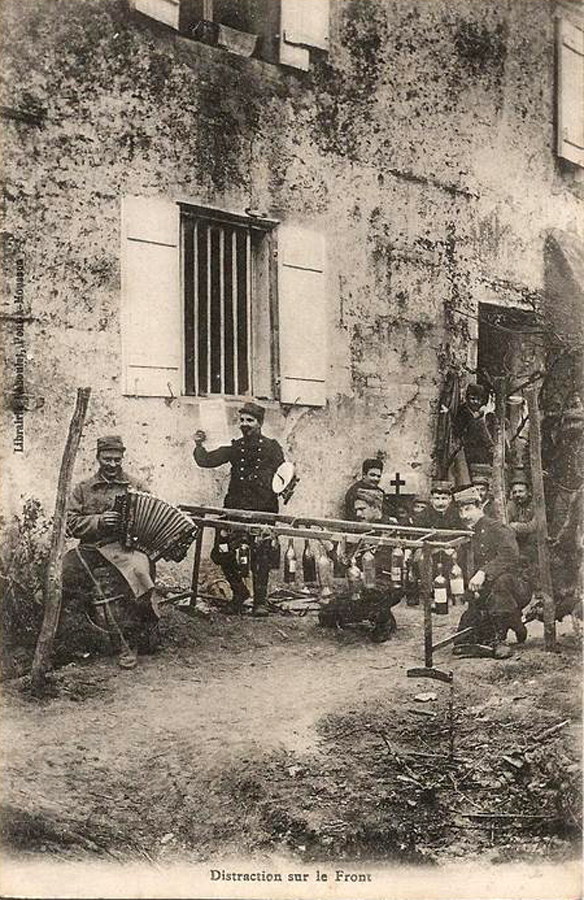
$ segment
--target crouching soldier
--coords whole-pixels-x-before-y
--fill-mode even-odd
[[[469,605],[460,620],[459,631],[472,626],[475,634],[462,637],[456,643],[475,642],[493,644],[494,658],[508,658],[512,652],[505,642],[508,631],[513,630],[519,643],[523,643],[528,635],[521,618],[521,609],[529,601],[531,590],[524,585],[519,576],[519,552],[515,535],[511,529],[485,515],[481,507],[480,496],[475,486],[469,486],[461,489],[455,493],[454,498],[464,523],[473,530],[472,547],[475,571],[469,579],[466,599]]]
[[[348,548],[346,564],[348,587],[341,591],[336,592],[332,599],[319,611],[319,624],[326,627],[343,627],[348,624],[369,621],[372,625],[371,638],[374,643],[386,642],[397,629],[397,624],[391,608],[401,601],[401,592],[397,592],[392,588],[390,576],[391,566],[391,548],[381,546],[368,549],[365,545],[360,553],[356,546],[354,556]],[[378,518],[375,506],[371,504],[365,496],[361,497],[357,495],[354,500],[354,512],[356,521],[374,521]]]

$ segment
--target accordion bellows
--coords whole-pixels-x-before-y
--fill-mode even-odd
[[[187,515],[176,507],[146,492],[128,490],[125,495],[116,498],[115,509],[121,514],[121,528],[120,543],[127,548],[141,551],[146,554],[154,561],[161,559],[178,562],[183,559],[197,534],[198,528]]]

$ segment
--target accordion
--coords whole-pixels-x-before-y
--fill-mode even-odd
[[[184,558],[199,529],[184,512],[160,499],[144,492],[128,490],[126,494],[116,498],[114,509],[121,515],[120,543],[126,548],[140,551],[148,555],[153,562],[163,559],[178,562]]]

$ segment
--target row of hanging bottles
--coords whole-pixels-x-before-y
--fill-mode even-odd
[[[327,543],[327,547],[319,542],[315,555],[308,538],[304,542],[304,548],[300,560],[297,555],[294,538],[289,538],[284,558],[284,581],[288,584],[302,583],[307,586],[319,586],[322,596],[331,595],[335,578],[346,578],[351,595],[356,599],[361,595],[362,589],[375,589],[377,577],[374,548],[366,548],[360,555],[360,566],[355,556],[347,560],[345,554],[345,541]],[[390,577],[392,588],[397,591],[403,591],[408,605],[419,605],[420,569],[412,549],[395,546],[391,554]],[[450,571],[448,580],[443,574],[442,565],[438,563],[433,585],[433,611],[438,615],[448,614],[450,604],[460,603],[464,594],[464,577],[455,552],[450,558]]]
[[[299,560],[293,538],[289,538],[284,558],[284,582],[289,585],[300,583],[308,587],[318,588],[322,597],[328,597],[332,595],[336,578],[345,578],[351,595],[355,600],[360,597],[363,590],[375,588],[377,575],[374,548],[365,548],[360,554],[360,567],[355,556],[347,560],[345,540],[324,543],[317,541],[316,554],[309,539],[304,539],[304,548]],[[455,551],[448,553],[448,577],[444,576],[443,564],[438,561],[432,587],[432,611],[438,615],[447,615],[450,607],[461,603],[465,592],[464,576]],[[420,567],[412,549],[395,546],[391,554],[390,579],[393,590],[404,592],[407,605],[414,606],[419,605],[420,583]],[[243,575],[249,574],[249,546],[244,542],[237,548],[237,563]],[[279,556],[279,543],[274,539],[274,551],[276,566]]]

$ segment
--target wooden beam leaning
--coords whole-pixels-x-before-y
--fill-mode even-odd
[[[34,692],[40,692],[50,665],[54,639],[58,624],[61,607],[62,591],[62,580],[61,565],[66,531],[67,505],[75,460],[81,437],[91,392],[91,388],[78,388],[75,408],[71,421],[61,464],[56,496],[51,542],[44,583],[44,616],[37,642],[31,670],[31,684]]]
[[[538,565],[543,602],[544,644],[546,651],[554,651],[556,644],[555,607],[549,555],[547,523],[541,450],[541,426],[537,386],[531,385],[525,389],[529,416],[529,446],[534,510],[536,523]]]

